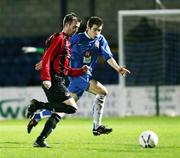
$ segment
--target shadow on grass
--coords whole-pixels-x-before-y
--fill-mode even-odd
[[[12,142],[9,141],[5,142],[0,142],[0,144],[24,144],[26,142],[14,142],[16,141]]]
[[[5,142],[0,142],[0,148],[28,148],[33,146],[31,145],[30,147],[29,144],[26,142],[21,142],[11,141],[7,141]]]

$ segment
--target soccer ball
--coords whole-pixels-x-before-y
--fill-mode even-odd
[[[156,133],[152,131],[144,131],[140,134],[139,138],[139,142],[142,147],[147,148],[153,148],[157,146],[158,142],[158,137]]]

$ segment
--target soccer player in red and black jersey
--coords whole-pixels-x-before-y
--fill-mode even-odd
[[[42,58],[42,64],[41,73],[42,87],[48,99],[48,103],[40,102],[34,99],[32,100],[30,105],[27,110],[27,118],[31,118],[37,110],[42,109],[47,109],[56,112],[62,112],[70,114],[75,113],[77,109],[77,105],[75,101],[69,92],[65,85],[65,77],[70,76],[80,76],[88,71],[88,66],[86,65],[82,66],[82,68],[73,68],[69,67],[69,62],[71,54],[70,42],[69,40],[72,35],[77,32],[80,25],[81,20],[74,13],[70,13],[65,16],[63,22],[63,28],[62,32],[54,34],[47,39],[46,44],[45,50],[44,54]],[[60,116],[54,113],[47,121],[43,130],[40,135],[34,143],[34,147],[49,147],[45,140],[55,127],[59,120],[60,120]]]

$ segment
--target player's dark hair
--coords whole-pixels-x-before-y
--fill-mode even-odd
[[[97,25],[99,27],[103,25],[103,20],[99,17],[95,16],[94,16],[90,17],[90,18],[87,23],[87,26],[91,28],[93,25]]]
[[[79,22],[83,21],[74,13],[72,12],[68,14],[64,17],[63,22],[63,26],[67,23],[71,24],[73,21],[73,20],[77,20]]]

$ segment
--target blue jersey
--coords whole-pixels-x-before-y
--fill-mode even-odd
[[[84,65],[88,65],[90,67],[90,71],[91,73],[96,66],[98,57],[100,54],[104,59],[106,61],[113,56],[112,55],[112,54],[109,47],[107,42],[103,35],[100,35],[94,39],[92,39],[88,36],[86,32],[82,33],[80,33],[75,35],[71,37],[71,56],[70,63],[72,68],[80,68]],[[88,73],[78,77],[70,77],[70,83],[68,87],[69,91],[73,93],[76,93],[78,97],[81,97],[84,91],[89,89],[89,80],[93,79],[92,78],[92,76]]]
[[[71,39],[71,59],[70,64],[71,62],[71,67],[76,68],[80,68],[84,65],[86,65],[90,66],[90,70],[92,71],[96,66],[98,57],[100,55],[102,55],[105,61],[112,57],[112,54],[109,47],[107,42],[104,36],[100,34],[99,36],[94,39],[92,39],[88,36],[86,32],[82,33],[81,33],[74,35]]]

